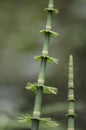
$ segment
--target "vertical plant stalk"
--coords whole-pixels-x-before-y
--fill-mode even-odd
[[[38,86],[37,92],[36,93],[35,102],[33,114],[34,117],[39,118],[40,116],[41,110],[42,96],[42,92],[44,84],[45,78],[45,72],[47,61],[47,57],[46,56],[48,55],[48,51],[50,38],[50,32],[49,32],[51,28],[52,16],[53,11],[51,10],[51,6],[53,10],[53,4],[54,0],[49,0],[48,11],[47,9],[48,12],[47,17],[47,21],[46,30],[45,31],[41,31],[43,33],[44,32],[45,34],[44,33],[45,37],[45,40],[42,52],[41,63],[40,70],[37,82]],[[38,130],[39,124],[39,120],[33,120],[32,125],[32,130]],[[35,124],[37,125],[34,125]]]
[[[38,82],[33,84],[29,83],[27,84],[26,88],[29,90],[35,91],[35,100],[34,104],[33,115],[31,116],[27,114],[28,115],[22,115],[24,116],[20,117],[20,121],[28,124],[31,120],[32,126],[32,130],[38,130],[39,128],[39,124],[42,122],[47,124],[53,127],[55,127],[59,125],[55,122],[50,119],[52,118],[43,118],[39,117],[41,116],[42,97],[43,93],[52,94],[56,94],[57,90],[57,88],[55,88],[43,85],[45,84],[45,73],[47,62],[53,62],[57,63],[57,59],[53,58],[48,56],[48,51],[49,47],[50,37],[57,37],[58,35],[58,33],[51,31],[52,25],[52,15],[53,13],[57,13],[58,11],[55,9],[53,9],[54,0],[49,0],[48,8],[45,9],[45,10],[47,13],[47,18],[46,29],[44,30],[39,31],[45,36],[45,41],[43,46],[42,55],[38,56],[35,56],[35,59],[38,61],[40,61],[40,68],[39,75],[37,81]]]
[[[67,77],[69,77],[68,81],[69,79],[68,86],[68,100],[67,98],[68,104],[68,115],[67,113],[68,121],[68,129],[66,130],[74,130],[75,129],[74,126],[75,112],[75,106],[74,108],[75,103],[74,92],[74,82],[73,69],[73,57],[74,56],[70,55],[69,60],[69,76]]]

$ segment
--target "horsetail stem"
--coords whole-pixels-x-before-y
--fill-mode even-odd
[[[50,36],[50,32],[46,32],[45,35],[45,40],[43,48],[42,55],[46,57],[42,57],[41,62],[40,70],[37,83],[38,83],[38,87],[39,86],[37,91],[36,94],[34,107],[33,116],[39,117],[41,112],[40,113],[41,109],[42,95],[42,87],[44,84],[45,72],[47,61],[46,56],[48,55],[48,51]],[[52,10],[49,10],[47,16],[47,21],[46,30],[49,29],[50,31],[51,27],[52,15]],[[49,0],[49,6],[47,7],[51,8],[51,5],[53,9],[53,0]],[[35,122],[39,122],[36,120],[33,121],[32,126],[35,125],[33,123]],[[37,129],[36,130],[38,129],[38,127],[36,124]],[[40,124],[38,123],[37,123],[38,125]],[[32,130],[33,130],[33,127],[32,128]]]
[[[39,117],[40,115],[41,108],[42,96],[42,86],[44,85],[45,75],[45,71],[47,62],[47,58],[46,57],[48,54],[48,50],[50,38],[50,32],[45,32],[45,40],[42,52],[42,55],[45,57],[42,57],[41,62],[40,73],[39,71],[38,81],[37,82],[39,87],[38,88],[37,93],[36,91],[35,103],[34,107],[33,116]],[[48,7],[49,9],[47,15],[47,20],[46,31],[51,29],[52,16],[52,12],[54,11],[50,10],[50,8],[53,8],[53,0],[49,0],[49,4]],[[36,130],[38,129],[38,125],[39,125],[38,121],[36,120],[34,120],[32,124],[32,126],[37,122],[36,126],[34,127],[37,127],[37,129]],[[32,129],[33,130],[33,126]]]
[[[68,78],[69,76],[68,83],[68,100],[67,98],[68,104],[68,115],[67,113],[68,121],[68,129],[66,130],[74,130],[75,129],[74,126],[75,110],[74,103],[75,105],[74,101],[75,103],[74,94],[74,82],[73,69],[73,57],[74,56],[70,55],[69,60],[69,74]]]
[[[41,122],[45,123],[50,126],[55,127],[59,125],[55,122],[50,119],[52,118],[43,118],[39,117],[41,116],[41,109],[42,97],[43,93],[52,94],[56,94],[57,92],[57,88],[46,86],[44,85],[45,81],[45,73],[47,62],[52,63],[52,62],[57,63],[57,59],[55,58],[49,57],[48,54],[49,45],[50,37],[53,36],[51,37],[56,37],[58,34],[55,32],[51,31],[51,30],[52,14],[59,12],[55,9],[53,9],[53,6],[54,0],[49,0],[49,3],[48,8],[45,9],[46,12],[47,10],[47,20],[46,29],[44,30],[39,31],[45,36],[45,41],[43,46],[42,55],[40,56],[35,56],[35,59],[38,61],[40,61],[40,69],[37,81],[37,83],[31,84],[33,83],[28,83],[26,87],[28,90],[32,90],[34,93],[34,91],[36,92],[35,97],[34,107],[33,111],[33,115],[32,116],[28,115],[30,114],[22,115],[22,117],[20,117],[20,122],[22,122],[28,124],[29,122],[33,123],[31,124],[32,126],[32,130],[37,130],[39,129],[39,125]]]

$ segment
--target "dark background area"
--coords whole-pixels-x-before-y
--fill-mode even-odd
[[[35,82],[37,81],[40,65],[41,64],[34,60],[34,55],[40,55],[41,53],[44,41],[44,37],[40,35],[40,30],[45,28],[46,22],[46,14],[43,9],[48,6],[48,0],[0,0],[0,130],[28,130],[22,125],[17,123],[17,117],[21,115],[21,113],[31,113],[33,110],[34,99],[35,95],[33,93],[29,92],[25,89],[27,82]],[[77,116],[75,120],[75,124],[76,130],[85,130],[86,128],[86,71],[86,13],[86,0],[55,0],[55,8],[59,9],[59,14],[53,16],[53,20],[52,29],[60,34],[57,39],[52,38],[50,42],[49,51],[49,56],[55,57],[59,59],[59,64],[57,65],[52,64],[48,64],[46,70],[46,76],[45,81],[46,85],[54,86],[58,88],[58,95],[43,95],[42,112],[42,116],[47,117],[51,117],[55,120],[60,123],[59,130],[67,130],[67,118],[64,116],[67,112],[67,105],[66,101],[67,97],[68,70],[68,59],[70,54],[72,54],[74,58],[74,77],[75,91],[76,105],[75,107]],[[54,130],[58,128],[53,128]]]

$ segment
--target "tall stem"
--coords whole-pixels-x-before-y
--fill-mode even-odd
[[[42,91],[44,83],[45,77],[45,72],[47,61],[46,57],[43,57],[41,60],[40,70],[37,82],[38,86],[37,92],[36,93],[34,106],[33,117],[39,118],[41,114],[41,110],[42,96]],[[47,56],[48,54],[48,50],[50,38],[50,34],[48,31],[45,35],[45,40],[43,48],[42,53],[43,56]],[[51,28],[52,15],[52,11],[49,10],[47,15],[47,19],[46,30],[50,30]],[[38,130],[39,126],[39,120],[36,119],[32,121],[32,130]],[[49,8],[53,8],[53,0],[49,0],[49,5],[48,6]]]
[[[28,114],[22,115],[22,117],[20,117],[20,121],[24,123],[28,123],[31,122],[32,124],[32,130],[38,130],[39,128],[39,123],[42,122],[52,127],[56,127],[59,125],[56,122],[51,120],[51,118],[41,118],[41,111],[42,97],[43,93],[52,94],[56,94],[57,92],[57,88],[46,86],[45,85],[45,73],[47,62],[52,63],[52,62],[57,63],[57,59],[52,57],[48,56],[48,52],[49,48],[50,37],[57,37],[58,35],[58,33],[52,31],[51,29],[52,19],[52,15],[53,13],[57,13],[58,12],[55,8],[54,10],[53,7],[54,0],[49,0],[48,8],[45,9],[45,10],[47,13],[47,18],[46,29],[40,31],[45,37],[45,39],[42,51],[42,55],[38,56],[37,56],[34,58],[38,61],[40,61],[40,69],[37,81],[37,83],[28,83],[26,87],[26,89],[30,90],[35,92],[35,99],[34,104],[33,115],[31,116]]]

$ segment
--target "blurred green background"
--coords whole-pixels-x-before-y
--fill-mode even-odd
[[[34,55],[37,55],[41,54],[42,49],[44,41],[44,37],[40,35],[40,29],[44,29],[46,24],[46,14],[43,9],[48,6],[48,0],[0,0],[0,130],[27,130],[26,127],[16,122],[17,118],[22,113],[31,112],[33,109],[34,99],[35,95],[33,93],[29,92],[25,89],[27,82],[35,82],[37,81],[40,64],[34,60]],[[75,120],[75,124],[76,130],[85,130],[86,128],[86,71],[86,13],[86,0],[55,0],[55,8],[59,9],[59,14],[53,17],[53,30],[60,34],[58,38],[52,38],[50,44],[49,55],[55,57],[59,59],[59,64],[57,65],[52,64],[47,65],[46,72],[46,76],[45,81],[46,85],[54,86],[58,88],[58,94],[54,96],[55,95],[44,95],[42,105],[42,117],[51,117],[55,120],[60,123],[59,130],[67,130],[67,120],[65,116],[67,112],[67,105],[66,101],[67,97],[68,68],[68,58],[71,53],[74,58],[74,81],[75,85],[76,111],[77,116]]]

